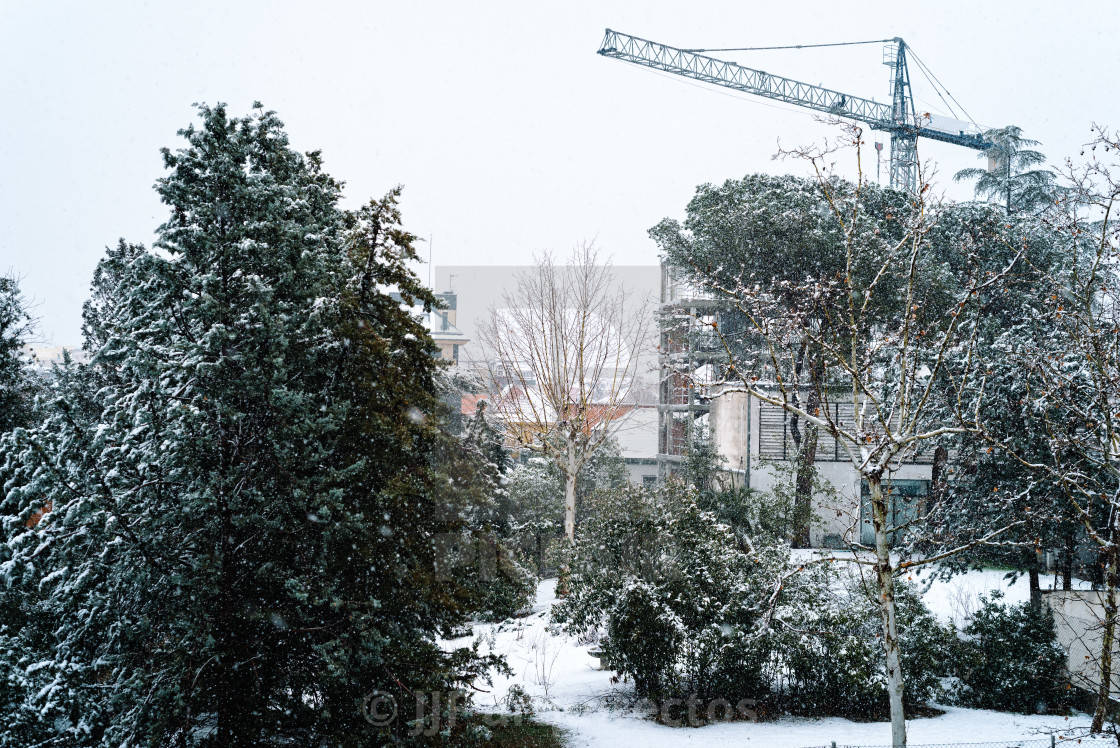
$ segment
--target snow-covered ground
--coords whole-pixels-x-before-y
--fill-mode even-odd
[[[648,718],[645,714],[622,706],[630,701],[631,688],[628,683],[612,683],[612,672],[597,670],[598,661],[588,654],[588,647],[567,636],[548,632],[549,611],[555,600],[555,580],[542,581],[531,616],[502,624],[477,624],[473,636],[482,642],[482,649],[504,655],[513,671],[512,677],[499,676],[475,701],[483,709],[503,710],[502,699],[516,683],[532,696],[538,719],[560,726],[567,733],[570,746],[665,748],[742,745],[753,746],[828,746],[833,740],[842,745],[883,745],[891,742],[888,723],[858,723],[839,718],[816,719],[787,717],[764,722],[722,722],[697,728],[664,726]],[[984,742],[1046,738],[1053,729],[1063,734],[1088,725],[1088,716],[1035,716],[945,707],[945,715],[908,721],[908,738],[910,745]],[[1010,584],[1001,571],[966,573],[947,582],[933,582],[924,595],[928,605],[943,620],[956,619],[975,608],[978,595],[994,589],[1003,590],[1007,602],[1020,602],[1030,596],[1025,576]]]

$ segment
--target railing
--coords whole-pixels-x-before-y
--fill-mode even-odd
[[[1000,741],[961,743],[908,743],[909,748],[1054,748],[1067,745],[1071,746],[1078,745],[1084,748],[1094,748],[1117,744],[1115,739],[1077,737],[1062,735],[1051,735],[1046,737],[1022,739],[1011,739]],[[826,745],[810,746],[804,748],[892,748],[886,744],[871,745],[867,744],[853,744],[839,743],[834,741]]]

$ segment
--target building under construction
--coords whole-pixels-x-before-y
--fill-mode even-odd
[[[717,330],[726,328],[725,302],[683,280],[670,266],[662,265],[659,315],[661,376],[658,409],[658,474],[663,481],[678,471],[692,448],[704,444],[722,459],[724,468],[738,485],[765,492],[773,487],[782,464],[789,464],[797,454],[791,417],[787,411],[722,382],[728,359],[726,341]],[[872,536],[870,518],[865,510],[865,488],[843,445],[827,433],[818,434],[814,462],[817,474],[830,489],[815,496],[814,512],[819,519],[812,527],[810,541],[813,546],[845,547],[852,542],[869,542]],[[890,487],[895,524],[905,522],[931,488],[933,451],[919,452],[898,465],[891,472]],[[833,402],[826,405],[834,424],[851,423],[855,415],[851,402]]]

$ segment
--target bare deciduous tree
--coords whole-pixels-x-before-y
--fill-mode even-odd
[[[558,265],[551,253],[539,257],[532,269],[518,275],[516,289],[503,295],[502,306],[491,310],[490,318],[480,326],[480,346],[492,388],[491,399],[512,443],[552,460],[565,477],[565,535],[569,541],[574,540],[576,481],[580,470],[603,444],[624,427],[624,417],[636,403],[635,383],[651,319],[646,299],[634,299],[617,278],[609,261],[601,261],[594,245],[578,244],[566,265]]]

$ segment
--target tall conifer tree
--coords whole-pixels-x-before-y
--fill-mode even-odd
[[[352,214],[339,209],[341,185],[324,172],[319,154],[294,152],[274,112],[231,119],[222,106],[199,108],[201,124],[184,129],[185,147],[163,153],[168,173],[156,186],[171,215],[159,229],[155,252],[121,242],[100,264],[84,322],[92,363],[60,376],[58,400],[43,426],[16,434],[7,459],[14,473],[5,497],[5,529],[10,555],[2,574],[9,585],[28,594],[27,623],[0,631],[0,655],[19,663],[10,679],[22,695],[6,705],[0,744],[215,746],[270,745],[372,745],[390,740],[363,720],[362,698],[376,690],[403,697],[472,676],[480,664],[470,651],[444,653],[434,636],[461,621],[462,607],[436,573],[436,536],[457,532],[462,515],[430,463],[440,439],[432,343],[417,320],[386,289],[429,307],[435,300],[408,269],[415,238],[401,227],[396,191]],[[29,518],[46,504],[54,508],[32,527]]]

